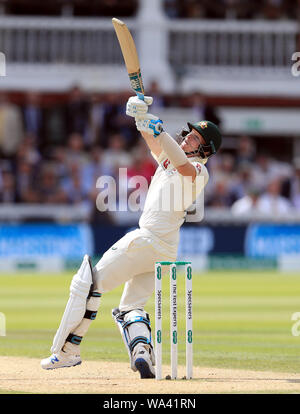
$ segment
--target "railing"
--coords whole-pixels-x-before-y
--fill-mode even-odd
[[[162,28],[162,35],[166,32],[168,43],[168,56],[160,56],[165,59],[173,66],[204,66],[225,67],[236,66],[241,67],[277,68],[289,66],[291,62],[291,56],[296,50],[297,24],[293,22],[280,22],[244,21],[166,20],[166,27]],[[13,63],[35,63],[40,64],[59,63],[92,65],[105,64],[118,65],[122,63],[122,57],[110,19],[58,18],[34,18],[0,17],[0,50],[6,54],[7,61]],[[125,20],[132,32],[137,27],[137,32],[142,29],[137,21]]]
[[[69,64],[97,65],[114,64],[118,65],[122,63],[122,58],[119,47],[110,19],[58,18],[34,18],[0,17],[0,50],[5,53],[7,62],[11,63],[54,64],[60,63]],[[132,24],[128,22],[129,28]]]
[[[50,220],[58,222],[87,221],[89,218],[89,209],[84,205],[58,205],[28,204],[2,204],[0,207],[0,221],[5,222],[18,222],[34,220],[38,219],[42,221],[44,220],[48,221]]]
[[[170,28],[169,37],[169,60],[171,65],[180,66],[212,66],[216,70],[221,67],[258,68],[280,68],[290,66],[291,58],[296,49],[297,27],[297,23],[287,22],[276,22],[275,24],[271,22],[251,21],[227,21],[215,22],[199,21],[195,23],[187,21],[178,21]]]
[[[0,222],[28,222],[31,220],[62,222],[87,222],[90,218],[90,209],[84,205],[55,205],[33,204],[4,204],[0,206]],[[246,224],[252,222],[275,223],[288,223],[286,224],[300,223],[300,212],[296,210],[290,212],[289,215],[275,216],[268,214],[257,213],[240,215],[234,215],[229,208],[212,208],[206,207],[204,216],[203,223],[207,223],[223,225],[228,224]],[[140,216],[141,212],[122,212],[111,213],[113,218],[118,225],[136,225]]]

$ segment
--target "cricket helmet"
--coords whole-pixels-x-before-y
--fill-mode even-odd
[[[192,155],[199,156],[202,158],[207,158],[216,153],[220,147],[222,142],[222,137],[218,127],[213,122],[204,120],[199,122],[193,123],[187,123],[188,127],[189,127],[189,131],[185,131],[184,137],[185,136],[194,129],[201,134],[205,141],[206,145],[200,144],[197,150],[185,154]],[[207,151],[210,155],[204,155]]]

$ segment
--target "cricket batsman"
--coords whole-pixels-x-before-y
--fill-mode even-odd
[[[194,124],[188,123],[188,130],[182,130],[179,136],[179,143],[163,130],[163,121],[148,112],[148,108],[152,103],[152,97],[145,97],[144,101],[136,97],[130,97],[126,106],[126,114],[135,118],[136,126],[141,133],[158,165],[147,194],[143,212],[139,221],[139,228],[128,233],[107,251],[93,269],[89,256],[85,255],[78,271],[72,279],[69,298],[59,327],[54,338],[51,349],[52,355],[40,362],[43,369],[53,369],[81,365],[80,344],[91,323],[95,319],[100,303],[102,294],[110,291],[120,285],[125,284],[119,307],[112,310],[113,317],[119,329],[129,355],[132,370],[140,372],[140,378],[155,378],[155,361],[149,314],[143,309],[154,290],[155,282],[154,270],[156,261],[176,261],[179,238],[179,230],[185,219],[186,212],[203,190],[209,178],[205,164],[208,158],[217,152],[221,145],[222,138],[217,126],[209,121],[202,121]],[[166,197],[170,197],[170,183],[174,184],[176,195],[182,194],[180,206],[170,203],[168,208],[160,207]],[[186,201],[185,192],[192,192],[192,200]]]

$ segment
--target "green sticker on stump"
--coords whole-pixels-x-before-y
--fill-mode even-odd
[[[192,278],[192,269],[193,268],[189,267],[187,269],[187,276],[188,280],[191,280]]]
[[[172,279],[175,280],[176,280],[176,269],[174,266],[172,269]]]
[[[157,267],[157,279],[160,280],[161,280],[161,267]]]

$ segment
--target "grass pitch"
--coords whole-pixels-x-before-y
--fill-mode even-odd
[[[300,373],[300,337],[293,336],[291,330],[294,323],[291,319],[293,313],[300,312],[300,275],[278,274],[273,272],[236,271],[232,272],[213,272],[193,275],[193,318],[194,366],[278,371],[296,373]],[[0,311],[6,315],[6,337],[0,337],[0,356],[25,356],[41,358],[48,356],[52,341],[67,302],[72,272],[57,275],[19,274],[0,276]],[[112,361],[128,361],[128,355],[117,327],[111,316],[111,309],[118,306],[122,291],[122,286],[103,296],[98,315],[81,345],[82,359]],[[184,298],[184,279],[179,277],[178,301],[179,329],[179,364],[185,364],[184,325],[185,319]],[[168,276],[163,280],[164,294],[163,308],[164,316],[163,335],[164,363],[169,363],[169,315]],[[154,295],[146,308],[150,315],[154,326]]]

